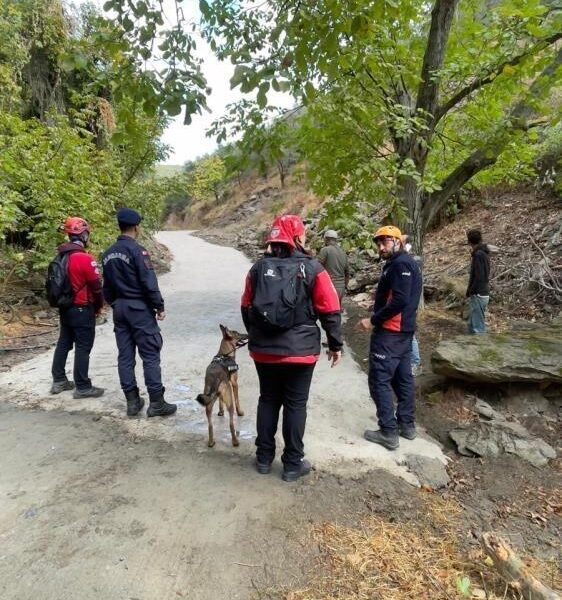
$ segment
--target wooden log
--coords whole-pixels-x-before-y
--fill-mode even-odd
[[[562,600],[559,594],[539,581],[506,542],[493,533],[488,532],[483,534],[480,541],[485,552],[492,560],[498,572],[505,581],[518,589],[526,600]]]

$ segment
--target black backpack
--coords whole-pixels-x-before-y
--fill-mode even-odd
[[[309,258],[265,258],[256,263],[253,281],[255,286],[251,310],[251,323],[263,331],[269,333],[280,333],[300,324],[314,319],[313,313],[310,287],[314,277]]]
[[[68,308],[73,305],[74,294],[68,274],[68,265],[69,257],[72,252],[66,252],[58,254],[48,267],[47,276],[45,284],[47,299],[51,307],[62,308]]]

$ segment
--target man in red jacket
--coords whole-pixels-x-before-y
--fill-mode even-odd
[[[53,381],[51,395],[75,388],[74,398],[100,397],[105,389],[93,386],[88,375],[90,353],[95,339],[95,318],[103,306],[102,282],[95,258],[85,251],[90,235],[90,228],[87,222],[79,217],[68,217],[64,224],[64,230],[70,241],[58,247],[58,253],[69,253],[67,274],[74,294],[71,307],[59,309],[60,317],[60,332],[52,363],[52,373]],[[75,349],[74,364],[74,383],[68,380],[65,371],[67,357],[74,344]]]

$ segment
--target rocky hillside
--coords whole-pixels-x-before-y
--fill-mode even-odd
[[[428,232],[424,247],[425,297],[429,302],[454,313],[461,312],[468,274],[469,254],[465,233],[467,229],[477,227],[481,229],[487,242],[497,248],[492,257],[492,303],[490,309],[490,323],[492,330],[502,329],[511,319],[549,320],[561,310],[562,294],[562,200],[556,196],[541,194],[532,188],[490,190],[473,196],[465,202],[459,214],[453,219]],[[201,229],[202,235],[219,243],[237,246],[254,259],[260,254],[262,237],[274,214],[294,212],[308,218],[311,246],[317,248],[321,242],[317,227],[319,210],[324,202],[306,189],[297,173],[292,173],[282,188],[277,176],[267,178],[249,177],[233,185],[219,202],[210,201],[189,206],[184,214],[171,216],[166,226],[173,228]],[[368,305],[378,277],[379,268],[369,252],[354,250],[350,255],[354,273],[349,292],[361,305]]]

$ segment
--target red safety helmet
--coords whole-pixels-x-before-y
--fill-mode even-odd
[[[293,215],[286,215],[278,217],[274,220],[265,243],[284,243],[288,245],[292,248],[296,248],[295,238],[302,235],[305,231],[305,227],[300,217]]]
[[[90,233],[90,227],[86,220],[79,217],[68,217],[65,221],[63,227],[63,231],[68,235],[79,235],[85,232]]]
[[[295,215],[286,215],[286,217],[290,222],[293,229],[293,236],[295,237],[303,235],[306,231],[305,226],[302,220],[299,216]]]

